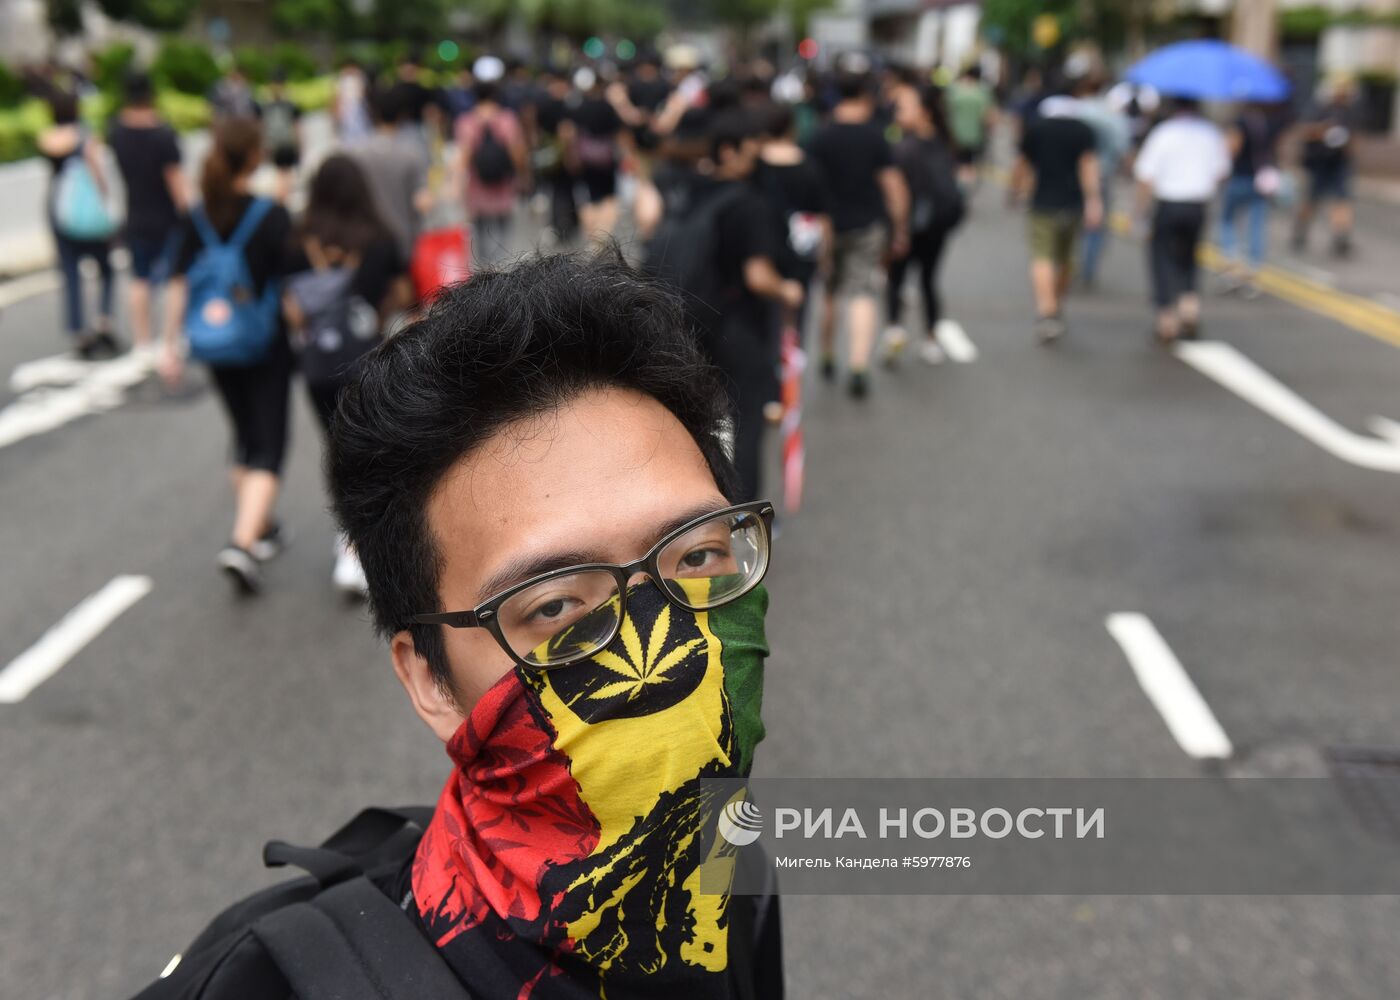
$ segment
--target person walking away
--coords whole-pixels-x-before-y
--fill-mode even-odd
[[[980,63],[974,62],[967,66],[955,81],[949,85],[947,93],[947,108],[952,141],[956,148],[960,183],[966,188],[971,188],[978,180],[988,140],[996,121],[996,102],[990,87],[983,79]]]
[[[598,244],[610,238],[618,219],[617,188],[617,172],[620,160],[619,146],[625,139],[624,121],[606,96],[604,82],[594,69],[583,67],[574,75],[574,86],[582,95],[577,108],[562,126],[570,168],[579,178],[582,197],[579,212],[582,229],[589,240]]]
[[[177,136],[154,108],[154,90],[149,75],[134,72],[125,79],[123,105],[109,127],[107,141],[121,173],[126,196],[124,239],[131,259],[127,290],[128,311],[134,350],[152,351],[152,294],[168,277],[178,245],[180,219],[188,209],[188,194]]]
[[[577,236],[579,220],[575,194],[576,177],[569,167],[562,132],[563,123],[572,112],[570,104],[571,88],[567,78],[561,71],[545,70],[543,91],[536,105],[536,133],[537,145],[531,171],[546,185],[549,202],[549,232],[555,246],[565,246]]]
[[[261,117],[265,144],[276,172],[276,198],[279,203],[286,204],[294,184],[301,157],[302,138],[301,129],[301,109],[286,95],[285,74],[279,70],[270,84],[270,98],[262,107]]]
[[[373,135],[349,151],[365,173],[378,215],[392,232],[405,259],[409,259],[420,231],[423,217],[431,207],[432,200],[428,185],[428,160],[421,146],[415,139],[403,135],[397,127],[399,102],[393,90],[380,90],[371,92],[370,104],[375,126]]]
[[[1351,181],[1356,112],[1351,84],[1348,80],[1341,79],[1332,84],[1326,101],[1307,115],[1301,127],[1303,146],[1302,162],[1308,177],[1307,189],[1297,211],[1292,241],[1293,252],[1300,253],[1306,250],[1312,220],[1319,205],[1328,204],[1328,219],[1333,256],[1345,259],[1352,251],[1353,219]]]
[[[1273,120],[1264,105],[1252,104],[1243,110],[1226,135],[1227,145],[1232,158],[1230,172],[1224,188],[1220,224],[1220,247],[1227,260],[1223,288],[1226,293],[1238,291],[1246,298],[1253,299],[1261,295],[1257,276],[1266,256],[1270,199],[1278,191],[1280,179],[1275,152],[1277,134]],[[1245,240],[1238,238],[1241,218],[1245,227]]]
[[[36,145],[52,170],[48,196],[48,215],[63,278],[65,328],[77,355],[84,360],[106,359],[119,353],[120,346],[114,335],[112,313],[113,273],[110,257],[110,242],[118,227],[108,202],[108,180],[102,160],[102,143],[88,135],[79,121],[78,101],[68,92],[56,92],[49,102],[53,123],[38,134]],[[80,264],[83,258],[93,259],[101,276],[98,314],[91,330],[84,328],[84,293]]]
[[[212,147],[204,163],[200,184],[202,203],[194,207],[185,223],[167,295],[159,371],[168,384],[182,379],[185,343],[191,356],[206,363],[231,424],[233,440],[231,481],[236,509],[230,540],[218,553],[217,564],[243,595],[258,594],[263,584],[260,564],[280,552],[284,536],[274,517],[288,435],[288,407],[293,358],[281,321],[279,287],[291,221],[283,206],[251,195],[250,181],[262,158],[262,130],[253,118],[227,118],[214,125]]]
[[[640,173],[642,177],[648,176],[659,142],[659,138],[655,128],[656,121],[671,96],[672,88],[661,72],[660,59],[653,53],[647,53],[639,59],[634,69],[631,80],[626,85],[625,93],[628,104],[640,114],[640,120],[632,126],[634,144],[639,153]]]
[[[214,118],[257,118],[260,114],[261,110],[254,96],[252,88],[240,67],[235,64],[230,66],[227,72],[216,84],[209,97],[210,103]]]
[[[868,369],[879,321],[879,301],[883,286],[883,258],[887,251],[892,258],[905,255],[908,245],[908,191],[882,130],[872,122],[874,104],[868,73],[847,71],[840,74],[838,85],[840,97],[829,122],[818,130],[811,143],[812,158],[822,171],[830,197],[834,244],[821,331],[821,373],[828,381],[835,380],[836,303],[844,296],[849,350],[849,393],[859,399],[868,393]]]
[[[414,49],[407,52],[399,62],[396,73],[396,78],[391,91],[395,96],[399,128],[422,147],[423,152],[426,157],[432,147],[431,134],[440,127],[441,114],[437,96],[432,88],[422,82],[420,52]]]
[[[488,266],[499,262],[508,253],[511,218],[517,196],[528,170],[528,153],[521,124],[516,114],[499,103],[499,82],[478,75],[475,86],[476,104],[470,112],[458,119],[455,130],[458,153],[457,176],[461,179],[462,196],[473,235],[473,252],[479,266]]]
[[[1055,94],[1042,101],[1023,133],[1011,180],[1009,199],[1013,204],[1024,199],[1030,188],[1029,236],[1031,257],[1030,276],[1036,311],[1035,333],[1041,343],[1053,343],[1065,334],[1067,328],[1062,315],[1062,304],[1073,275],[1076,242],[1081,226],[1092,229],[1102,224],[1103,215],[1094,132],[1078,118],[1076,102],[1065,94],[1062,85]]]
[[[1099,225],[1086,228],[1083,235],[1079,274],[1081,286],[1090,290],[1096,286],[1100,261],[1108,239],[1115,184],[1124,159],[1132,147],[1132,134],[1128,118],[1113,107],[1106,97],[1098,96],[1098,82],[1086,71],[1075,83],[1076,116],[1093,131],[1098,162],[1099,199],[1102,205],[1102,219]]]
[[[887,288],[887,329],[885,339],[888,361],[893,363],[909,339],[903,325],[903,289],[906,272],[911,263],[918,267],[918,283],[924,311],[924,333],[920,340],[920,358],[929,365],[941,364],[945,356],[938,339],[938,328],[943,320],[941,296],[938,289],[939,269],[949,236],[965,217],[965,199],[958,185],[956,156],[950,145],[951,132],[939,88],[927,84],[920,89],[907,88],[900,93],[896,109],[896,123],[904,134],[893,155],[911,194],[909,253],[890,260]]]
[[[295,245],[286,267],[288,277],[282,305],[309,396],[324,433],[328,436],[340,396],[365,353],[380,343],[391,320],[412,303],[406,261],[391,230],[378,216],[364,173],[350,156],[335,154],[323,161],[310,183],[306,208],[295,233]],[[337,534],[332,581],[341,592],[363,596],[366,585],[359,559],[343,534]]]
[[[760,494],[766,404],[778,399],[778,330],[772,313],[775,305],[795,314],[802,306],[803,288],[798,281],[782,276],[775,263],[780,257],[779,231],[769,208],[752,179],[759,162],[761,126],[750,112],[735,109],[716,117],[710,128],[712,176],[696,195],[701,204],[713,198],[715,231],[711,264],[717,283],[713,304],[718,314],[702,336],[708,354],[727,378],[735,409],[734,460],[739,474],[740,500],[753,500]]]
[[[795,325],[800,336],[805,335],[806,306],[812,282],[820,266],[828,266],[834,237],[828,195],[822,173],[796,141],[795,117],[791,105],[775,103],[768,107],[764,116],[764,133],[756,176],[756,184],[775,219],[779,240],[774,263],[783,278],[796,281],[803,289],[803,307],[792,316],[782,317]]]
[[[368,103],[368,81],[362,67],[352,59],[347,59],[342,62],[336,78],[332,110],[332,115],[338,139],[343,146],[350,146],[363,140],[371,133],[372,127]]]
[[[1177,98],[1170,116],[1149,133],[1136,160],[1134,172],[1138,183],[1138,217],[1153,206],[1148,255],[1153,301],[1156,310],[1155,335],[1163,344],[1198,336],[1201,303],[1196,290],[1198,244],[1205,224],[1207,207],[1223,180],[1230,174],[1231,158],[1221,129],[1200,115],[1196,101]]]

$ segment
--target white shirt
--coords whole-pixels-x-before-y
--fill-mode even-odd
[[[1157,126],[1148,134],[1134,167],[1134,177],[1150,186],[1156,198],[1166,201],[1203,203],[1212,199],[1220,182],[1230,174],[1231,159],[1224,137],[1219,128],[1206,119],[1191,115],[1170,118]]]

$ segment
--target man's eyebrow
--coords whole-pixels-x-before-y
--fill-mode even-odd
[[[478,591],[478,603],[483,602],[516,584],[553,571],[577,565],[608,562],[607,556],[596,551],[577,550],[521,557],[510,561],[489,577]],[[652,544],[691,521],[730,506],[727,500],[715,499],[697,505],[657,526],[652,535]]]
[[[483,602],[516,584],[553,571],[581,564],[607,562],[599,552],[572,551],[522,557],[509,561],[483,584],[478,593],[478,601]]]

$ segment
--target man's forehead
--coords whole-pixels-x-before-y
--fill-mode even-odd
[[[453,576],[465,583],[466,577],[489,576],[494,566],[527,550],[576,549],[581,545],[625,546],[677,512],[719,496],[712,474],[693,438],[673,415],[653,399],[624,389],[592,392],[506,428],[456,464],[443,479],[428,505],[429,522]]]

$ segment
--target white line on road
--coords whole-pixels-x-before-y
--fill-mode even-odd
[[[1106,620],[1106,628],[1122,648],[1144,692],[1162,716],[1169,730],[1185,752],[1195,759],[1222,759],[1232,756],[1233,747],[1220,724],[1180,663],[1153,624],[1145,615],[1134,612],[1110,614]]]
[[[7,307],[31,297],[51,291],[59,287],[61,283],[61,276],[54,270],[45,270],[0,284],[0,308]]]
[[[1180,359],[1336,457],[1357,466],[1388,472],[1400,472],[1400,441],[1387,432],[1379,439],[1358,434],[1340,425],[1303,399],[1230,345],[1221,342],[1201,341],[1176,344],[1174,351]],[[1386,428],[1394,422],[1373,418],[1372,427]]]
[[[979,355],[975,344],[970,340],[961,324],[953,320],[946,319],[939,322],[936,328],[937,338],[949,359],[957,363],[970,363],[976,361]]]
[[[150,577],[125,575],[116,577],[101,589],[80,603],[27,650],[0,671],[0,704],[14,704],[23,700],[37,687],[52,676],[108,626],[152,589]]]
[[[142,355],[130,353],[109,362],[88,364],[86,372],[75,384],[62,388],[35,388],[0,411],[0,448],[34,435],[52,430],[83,416],[112,409],[121,404],[126,389],[141,382],[150,374],[151,361]]]

